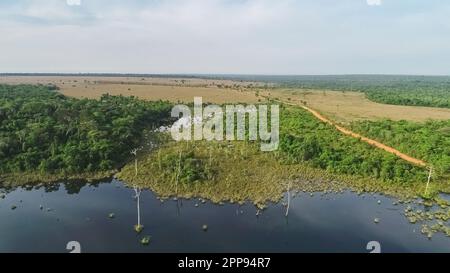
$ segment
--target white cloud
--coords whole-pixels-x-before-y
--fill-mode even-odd
[[[411,0],[390,1],[387,9],[379,9],[375,12],[361,1],[297,0],[186,0],[150,1],[130,0],[126,1],[110,0],[82,1],[81,6],[69,6],[65,0],[14,0],[14,4],[6,5],[0,0],[0,31],[2,35],[0,50],[9,54],[0,54],[0,72],[93,72],[180,73],[240,73],[283,74],[388,73],[449,74],[450,51],[449,20],[450,4],[435,3],[433,8],[430,4],[407,5]],[[366,4],[375,5],[381,1],[369,0]]]
[[[81,0],[67,0],[66,3],[67,1],[67,5],[72,6],[80,6],[81,4]]]
[[[382,0],[367,0],[367,4],[371,6],[378,6],[382,5]]]

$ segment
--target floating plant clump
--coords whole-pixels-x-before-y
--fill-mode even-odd
[[[140,241],[142,245],[149,245],[151,237],[152,236],[145,236],[140,240],[142,241]]]

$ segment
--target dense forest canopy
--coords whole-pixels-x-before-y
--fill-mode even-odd
[[[9,173],[26,171],[59,172],[69,173],[80,172],[89,172],[114,169],[124,163],[130,156],[130,150],[140,145],[144,129],[158,126],[166,123],[170,117],[171,104],[164,102],[148,102],[129,97],[104,95],[98,100],[68,98],[53,90],[55,86],[9,85],[0,85],[0,172]]]
[[[450,175],[450,120],[444,121],[429,121],[425,123],[421,123],[406,121],[380,120],[382,121],[359,121],[351,124],[351,129],[366,136],[380,141],[412,156],[423,159],[430,163],[434,168],[437,173],[444,175]]]

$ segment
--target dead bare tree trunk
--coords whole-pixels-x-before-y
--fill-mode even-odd
[[[425,196],[428,196],[428,192],[429,186],[431,180],[432,172],[432,167],[429,168],[429,173],[427,182],[425,192]]]
[[[180,150],[179,160],[178,164],[178,168],[176,178],[176,195],[178,198],[178,182],[181,170],[181,165],[182,151]]]
[[[138,164],[137,155],[138,149],[134,149],[131,151],[131,155],[132,153],[135,157],[135,175],[137,178],[138,172]]]
[[[290,205],[290,192],[291,182],[288,182],[287,187],[287,204],[285,216],[288,217]]]

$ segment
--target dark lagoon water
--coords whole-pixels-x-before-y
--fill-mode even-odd
[[[216,205],[209,202],[203,203],[197,199],[187,200],[167,200],[162,202],[150,191],[142,191],[140,198],[141,222],[145,227],[141,234],[137,234],[133,228],[137,221],[137,204],[134,191],[115,179],[106,183],[91,184],[73,183],[56,184],[50,188],[19,188],[11,190],[1,189],[6,195],[0,202],[0,252],[70,252],[65,247],[70,240],[80,242],[82,252],[370,252],[366,248],[368,241],[379,241],[382,252],[450,252],[450,239],[442,234],[435,234],[431,240],[420,234],[420,224],[410,225],[403,213],[404,205],[393,205],[394,200],[384,196],[367,194],[362,196],[350,192],[326,195],[301,193],[291,200],[289,216],[285,218],[285,207],[281,204],[271,204],[257,217],[257,209],[251,204],[230,204]],[[146,246],[140,243],[141,237],[151,236],[150,244]],[[208,226],[207,232],[202,229],[203,224]],[[374,218],[379,218],[379,224],[374,223]],[[108,216],[114,212],[114,219]]]

